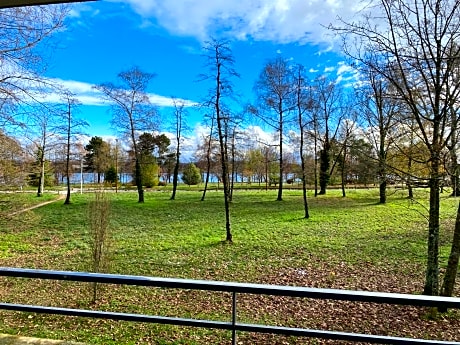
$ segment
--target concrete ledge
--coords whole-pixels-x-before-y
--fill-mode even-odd
[[[0,334],[0,345],[86,345],[83,343],[71,342],[59,340],[44,339],[27,337],[18,336],[10,335]]]

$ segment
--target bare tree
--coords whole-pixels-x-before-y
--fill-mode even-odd
[[[439,259],[440,191],[442,150],[447,146],[450,135],[450,106],[460,95],[460,85],[454,82],[457,73],[455,64],[451,63],[452,56],[458,56],[459,50],[456,44],[460,39],[460,1],[430,0],[396,0],[392,1],[380,0],[368,9],[361,21],[345,23],[339,28],[334,28],[344,39],[344,51],[359,64],[363,65],[385,79],[396,91],[398,96],[410,110],[416,122],[424,143],[430,154],[429,162],[430,176],[429,180],[430,194],[429,219],[427,244],[427,263],[425,281],[423,292],[428,295],[437,295],[439,291]],[[373,59],[368,59],[370,52],[378,55]]]
[[[22,113],[17,107],[21,105],[27,106],[40,100],[40,88],[50,85],[41,75],[46,66],[42,53],[51,49],[38,51],[37,46],[46,44],[49,49],[51,35],[63,27],[65,18],[68,12],[69,7],[65,5],[18,7],[0,10],[0,125],[23,124],[16,116]]]
[[[36,159],[38,171],[37,193],[37,197],[42,197],[45,187],[46,169],[47,155],[53,147],[54,147],[60,142],[59,120],[56,109],[41,105],[33,108],[28,115],[28,127],[24,129],[22,136],[32,143],[31,148]]]
[[[158,127],[158,112],[156,107],[150,103],[149,97],[147,93],[147,89],[149,82],[153,79],[155,75],[141,70],[135,66],[118,74],[118,78],[119,84],[107,83],[98,84],[95,88],[103,93],[106,99],[111,103],[113,115],[111,124],[123,134],[129,137],[133,148],[135,164],[135,181],[138,193],[138,203],[144,203],[144,192],[142,184],[141,159],[137,144],[138,134],[143,131],[152,131]]]
[[[347,163],[349,151],[350,141],[352,141],[356,127],[356,116],[350,118],[342,121],[338,134],[340,145],[340,149],[335,160],[335,163],[339,163],[341,175],[341,181],[342,197],[346,197],[346,191],[345,187],[347,183]],[[349,112],[353,115],[357,113]]]
[[[320,190],[318,194],[321,195],[326,194],[326,190],[329,183],[330,177],[333,172],[335,166],[335,162],[331,165],[332,157],[331,159],[332,142],[335,141],[344,114],[342,89],[335,81],[323,75],[316,78],[313,83],[313,98],[314,106],[317,115],[315,119],[315,131],[318,136],[317,141],[321,146],[319,153],[320,168],[319,169],[319,184]]]
[[[229,170],[228,149],[227,145],[228,135],[228,128],[230,111],[226,107],[224,101],[225,98],[233,97],[233,87],[231,79],[239,76],[234,69],[234,61],[231,49],[228,42],[214,39],[206,43],[204,49],[206,53],[206,64],[210,71],[207,75],[201,77],[205,80],[211,80],[215,83],[210,92],[210,96],[207,102],[213,109],[216,123],[220,149],[220,155],[224,193],[224,200],[226,224],[226,241],[232,242],[232,238],[230,218],[230,191]]]
[[[379,197],[379,203],[386,204],[386,197],[388,178],[388,164],[387,159],[389,151],[394,143],[396,132],[396,127],[399,123],[397,102],[389,87],[388,83],[372,70],[365,70],[363,74],[363,84],[356,90],[356,94],[361,106],[365,124],[368,128],[367,129],[368,138],[377,153],[378,165]]]
[[[292,72],[287,61],[281,57],[277,58],[268,62],[264,67],[254,87],[260,106],[260,111],[254,108],[253,113],[257,115],[263,122],[275,130],[279,135],[279,165],[278,192],[277,201],[282,201],[284,167],[283,160],[283,142],[285,126],[288,120],[287,116],[293,108],[293,85]]]
[[[174,124],[176,144],[175,157],[175,162],[173,176],[173,187],[172,194],[170,198],[172,200],[176,199],[175,198],[177,188],[179,171],[180,163],[180,146],[183,139],[182,136],[184,130],[187,130],[187,126],[186,121],[187,113],[184,107],[185,105],[183,101],[179,101],[173,98],[174,110]]]
[[[202,138],[203,140],[202,144],[198,146],[196,156],[199,162],[200,163],[204,161],[204,167],[200,164],[202,170],[205,171],[205,176],[204,180],[205,182],[203,192],[201,197],[201,201],[205,200],[206,195],[211,172],[213,154],[215,150],[214,151],[214,146],[215,141],[214,136],[215,128],[215,120],[214,116],[211,116],[210,119],[211,122],[208,136]]]
[[[310,97],[309,90],[304,73],[304,67],[301,65],[295,65],[295,75],[294,79],[295,85],[295,104],[297,112],[297,118],[300,134],[300,139],[299,152],[301,163],[301,172],[302,186],[304,210],[304,218],[309,219],[309,212],[306,186],[307,184],[305,154],[305,133],[308,122],[305,115],[307,111],[312,108],[312,101]]]
[[[71,172],[70,170],[71,148],[72,138],[78,134],[82,134],[80,131],[82,127],[89,125],[86,121],[80,120],[75,118],[74,114],[79,104],[77,100],[73,96],[70,92],[64,92],[63,96],[63,100],[67,109],[62,113],[63,120],[65,121],[65,125],[61,127],[61,132],[65,134],[66,143],[65,158],[65,165],[66,183],[67,189],[66,198],[63,204],[70,204],[70,194],[71,196],[70,179]]]

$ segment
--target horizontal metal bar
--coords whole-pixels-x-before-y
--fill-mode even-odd
[[[18,304],[0,303],[0,309],[13,311],[30,312],[45,314],[50,314],[71,316],[108,319],[123,321],[143,322],[150,323],[167,324],[172,325],[189,326],[218,329],[232,330],[232,326],[231,322],[212,321],[208,320],[190,319],[156,316],[139,314],[112,312],[65,308],[39,306]]]
[[[16,268],[0,267],[0,276],[47,279],[86,282],[94,282],[112,284],[117,284],[171,288],[188,289],[266,295],[273,295],[295,297],[305,297],[309,298],[339,300],[405,305],[452,308],[460,309],[460,298],[404,294],[346,290],[313,288],[290,286],[271,285],[199,280],[122,275],[65,271],[56,271]]]
[[[233,330],[248,332],[252,332],[283,335],[290,336],[299,336],[311,338],[319,338],[337,340],[383,344],[433,344],[452,345],[460,343],[453,342],[405,338],[362,334],[296,328],[240,323],[232,324],[232,322],[227,322],[169,317],[155,316],[139,314],[108,312],[66,308],[46,307],[17,304],[0,303],[0,309],[13,311],[30,312],[62,315],[116,320],[164,324],[228,330]]]

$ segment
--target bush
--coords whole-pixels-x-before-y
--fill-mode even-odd
[[[196,185],[200,183],[201,181],[201,176],[200,169],[196,167],[193,163],[189,163],[185,168],[182,175],[182,180],[185,184],[192,185]]]
[[[115,168],[116,167],[111,166],[105,173],[104,181],[113,184],[119,181],[118,180],[117,172]]]
[[[151,188],[157,186],[159,182],[158,174],[159,172],[159,168],[157,164],[153,163],[148,163],[150,164],[145,164],[142,168],[142,184],[147,188]]]

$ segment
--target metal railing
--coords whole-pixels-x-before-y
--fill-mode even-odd
[[[0,276],[82,282],[130,285],[149,287],[200,290],[232,293],[232,313],[230,322],[158,316],[139,314],[100,311],[6,303],[0,303],[0,309],[18,311],[96,318],[187,326],[226,330],[232,331],[232,344],[236,344],[236,331],[251,332],[348,341],[388,344],[460,344],[459,342],[438,341],[342,332],[242,323],[237,322],[237,294],[250,294],[336,300],[360,302],[381,303],[396,305],[405,305],[425,307],[460,308],[460,298],[372,292],[271,285],[254,284],[213,281],[164,278],[152,277],[76,272],[12,268],[0,267]]]

